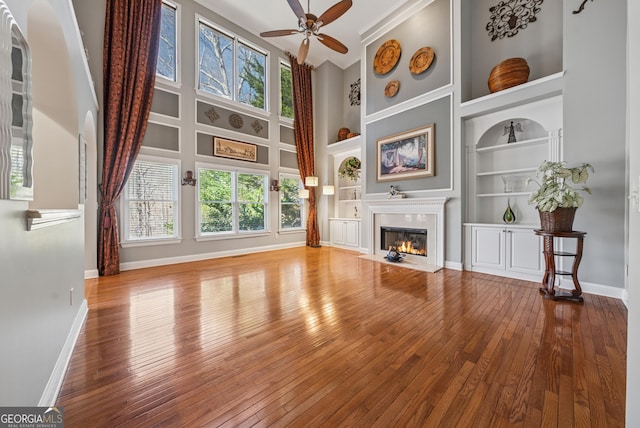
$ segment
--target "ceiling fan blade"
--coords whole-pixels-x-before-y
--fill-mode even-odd
[[[299,33],[299,30],[293,29],[288,29],[284,30],[280,30],[268,31],[260,33],[261,38],[262,37],[270,37],[285,36]]]
[[[305,37],[305,38],[302,42],[299,49],[297,61],[299,65],[301,65],[305,62],[309,49],[310,42],[309,37]]]
[[[287,0],[288,3],[291,8],[300,22],[304,22],[306,21],[306,17],[305,12],[299,1],[300,0]]]
[[[338,40],[332,37],[325,34],[318,34],[317,37],[320,42],[331,49],[340,53],[345,54],[348,52],[348,48]]]
[[[317,23],[318,27],[322,25],[327,25],[334,21],[345,13],[352,5],[352,0],[342,0],[332,6],[328,9],[318,18]]]

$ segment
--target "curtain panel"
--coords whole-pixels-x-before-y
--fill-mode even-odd
[[[311,66],[304,64],[299,65],[293,56],[289,54],[292,76],[293,102],[294,112],[294,131],[299,170],[302,180],[309,176],[315,176],[313,113],[312,85]],[[309,191],[309,208],[306,232],[306,245],[318,248],[320,244],[320,237],[317,220],[315,187],[306,187]]]
[[[98,267],[100,275],[113,275],[119,273],[119,241],[116,211],[114,203],[120,195],[133,167],[143,139],[150,110],[154,86],[159,43],[162,0],[107,0],[106,7],[103,57],[104,101],[104,142],[102,179],[100,187],[101,198],[98,222]]]

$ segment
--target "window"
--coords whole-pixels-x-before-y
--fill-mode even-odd
[[[171,81],[177,82],[177,33],[176,28],[177,6],[163,1],[161,13],[161,29],[156,74]]]
[[[267,190],[268,176],[265,174],[219,170],[201,167],[198,171],[199,236],[210,236],[218,234],[235,234],[267,231],[267,205],[268,195]]]
[[[266,111],[266,68],[267,54],[239,40],[234,36],[218,30],[200,21],[199,28],[198,76],[198,89],[219,96],[261,109]]]
[[[283,62],[280,62],[280,114],[281,116],[294,119],[293,100],[292,81],[291,66]]]
[[[137,159],[123,192],[123,241],[128,242],[139,242],[155,240],[179,239],[179,196],[178,187],[179,165],[177,160],[163,159],[140,155]]]
[[[298,175],[284,174],[280,174],[280,230],[295,229],[302,228],[302,220],[304,217],[304,200],[298,197],[299,190],[304,187]]]

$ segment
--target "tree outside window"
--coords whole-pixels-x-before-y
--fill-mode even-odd
[[[199,30],[199,44],[198,61],[199,79],[198,88],[203,91],[261,109],[266,111],[266,65],[267,55],[238,40],[235,36],[220,31],[200,21]]]
[[[267,175],[263,174],[235,172],[203,168],[199,168],[198,191],[200,214],[199,234],[203,236],[226,233],[237,233],[263,231],[267,231]]]
[[[280,230],[301,228],[304,211],[304,200],[298,197],[299,191],[303,187],[299,176],[280,174]]]
[[[156,74],[162,77],[175,82],[177,78],[176,75],[177,61],[176,50],[176,21],[177,11],[175,6],[163,2],[161,12],[161,24],[159,50],[157,63]]]
[[[143,159],[137,159],[126,185],[124,193],[124,241],[134,241],[173,238],[178,236],[176,224],[178,216],[178,191],[177,187],[178,175],[178,165],[174,163],[155,162]]]
[[[293,100],[292,81],[291,66],[281,62],[280,65],[280,114],[281,116],[293,119],[294,117]]]

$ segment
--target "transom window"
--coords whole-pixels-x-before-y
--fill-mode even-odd
[[[198,235],[202,237],[229,234],[243,234],[267,231],[268,174],[233,171],[202,167],[198,167],[198,188],[199,224]]]
[[[282,61],[280,63],[280,115],[284,117],[293,119],[294,117],[293,101],[292,78],[291,66]]]
[[[163,2],[161,12],[161,26],[159,47],[156,74],[171,81],[176,82],[177,78],[177,6],[168,2]]]
[[[139,155],[123,191],[122,217],[123,221],[123,242],[138,242],[179,239],[179,194],[178,189],[179,161]]]
[[[198,89],[219,96],[261,109],[266,111],[267,85],[266,72],[267,54],[243,41],[228,32],[224,32],[200,20],[199,24],[198,73]]]

